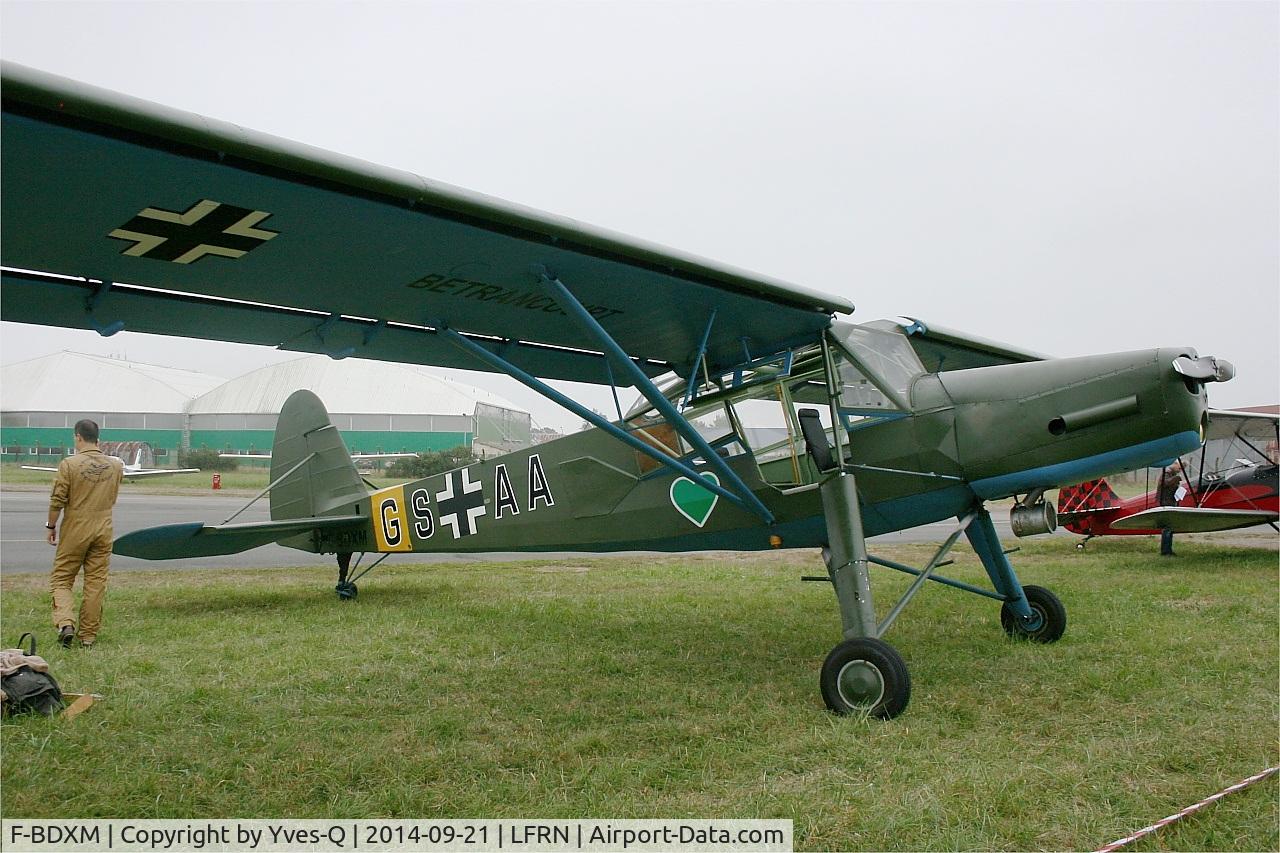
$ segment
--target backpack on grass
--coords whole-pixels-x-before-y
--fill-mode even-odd
[[[3,693],[3,714],[8,715],[33,712],[52,717],[63,709],[62,693],[57,682],[48,672],[48,663],[36,654],[36,640],[33,634],[24,632],[18,643],[19,648],[0,651],[0,689]],[[23,641],[30,638],[30,650],[23,650]]]

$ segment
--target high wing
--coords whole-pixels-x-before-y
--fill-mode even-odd
[[[1235,438],[1243,438],[1252,442],[1264,444],[1275,439],[1280,416],[1274,414],[1254,412],[1211,409],[1208,413],[1208,424],[1205,437],[1207,441]]]
[[[1277,521],[1277,513],[1261,510],[1239,510],[1190,507],[1158,507],[1130,515],[1112,522],[1111,527],[1122,530],[1149,530],[1168,529],[1175,533],[1197,533],[1229,530]]]
[[[5,62],[3,72],[2,309],[5,320],[90,329],[135,331],[271,345],[287,350],[477,369],[492,369],[438,332],[450,328],[537,377],[630,385],[627,375],[612,376],[601,350],[557,295],[558,282],[648,376],[692,369],[702,351],[711,371],[814,340],[835,314],[853,311],[847,301],[456,188]]]
[[[900,324],[928,372],[940,372],[1045,360],[1051,356],[989,340],[925,322],[915,318],[905,318],[908,322]]]
[[[1280,417],[1274,414],[1225,410],[1210,410],[1207,414],[1204,442],[1201,449],[1184,457],[1184,463],[1189,476],[1202,490],[1240,471],[1261,466],[1274,466],[1280,442]]]

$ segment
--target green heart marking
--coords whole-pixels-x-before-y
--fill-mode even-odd
[[[670,500],[674,507],[683,515],[697,526],[702,527],[710,516],[720,497],[687,477],[679,477],[672,482],[670,489]],[[718,486],[720,482],[717,476],[710,472],[702,472],[702,477]]]

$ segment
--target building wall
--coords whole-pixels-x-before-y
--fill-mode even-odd
[[[163,413],[57,412],[5,412],[0,419],[0,458],[5,462],[48,464],[71,452],[74,422],[88,417],[101,425],[101,441],[141,441],[153,446],[157,466],[176,467],[183,444],[184,428],[189,431],[188,446],[193,449],[269,453],[273,444],[277,416],[273,414],[198,413],[189,415]],[[439,451],[474,444],[475,418],[467,415],[421,415],[415,414],[337,413],[330,416],[352,452],[376,453]]]
[[[469,432],[442,432],[432,433],[377,431],[340,431],[350,452],[417,452],[445,450],[461,445],[470,447],[473,435]],[[274,441],[274,430],[227,430],[191,429],[190,444],[192,449],[206,448],[221,452],[226,450],[270,452]]]
[[[461,445],[471,447],[473,439],[472,432],[415,433],[411,432],[343,431],[343,438],[352,453],[444,451]],[[2,427],[0,431],[0,444],[3,461],[26,463],[55,461],[70,452],[72,445],[71,429],[67,428]],[[275,435],[272,430],[191,430],[190,445],[193,449],[207,448],[219,452],[230,450],[270,453]],[[181,430],[101,429],[100,441],[144,441],[155,449],[157,465],[171,467],[176,465],[182,438]]]
[[[72,427],[0,427],[0,445],[3,449],[2,461],[26,463],[36,461],[38,455],[32,451],[39,450],[38,458],[43,461],[55,460],[70,453],[73,444]],[[163,466],[175,466],[182,439],[182,430],[142,429],[114,429],[102,428],[100,432],[100,441],[143,441],[151,445],[157,458],[157,463]]]

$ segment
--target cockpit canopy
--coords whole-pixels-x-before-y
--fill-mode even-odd
[[[816,481],[817,472],[809,461],[799,425],[799,410],[815,409],[830,439],[834,439],[833,413],[846,432],[909,414],[911,381],[926,371],[899,325],[880,321],[863,325],[834,323],[824,341],[745,361],[733,369],[712,375],[703,369],[692,378],[672,376],[658,384],[663,394],[681,409],[687,419],[719,454],[728,458],[751,452],[766,481],[780,487],[805,485]],[[693,455],[693,450],[643,397],[625,415],[624,426],[646,442],[679,456]],[[652,470],[658,464],[638,454],[642,471]]]

